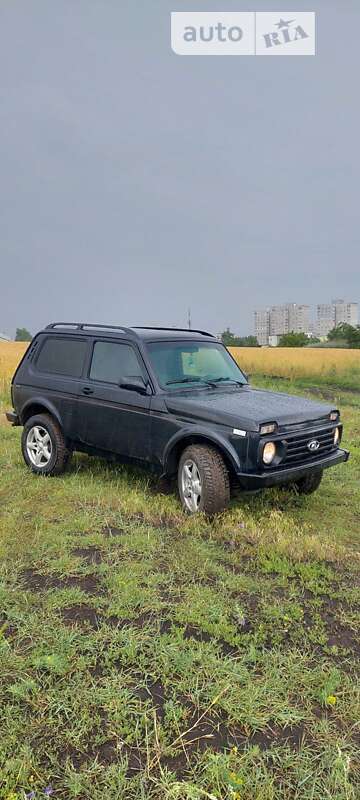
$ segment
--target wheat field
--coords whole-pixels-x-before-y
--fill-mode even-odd
[[[274,377],[282,377],[291,379],[312,377],[335,378],[360,373],[360,350],[342,349],[335,348],[329,349],[317,348],[275,348],[229,348],[240,367],[250,374],[261,374]]]
[[[28,346],[29,342],[12,342],[0,341],[0,380],[6,381],[11,378],[15,370],[17,365],[22,357]]]

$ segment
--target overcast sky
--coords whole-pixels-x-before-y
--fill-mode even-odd
[[[333,296],[360,301],[359,144],[360,5],[358,0],[321,0],[275,3],[274,9],[317,11],[317,55],[313,57],[180,57],[170,49],[170,10],[249,10],[250,2],[209,0],[192,3],[170,0],[0,0],[0,328],[13,336],[16,326],[26,326],[33,332],[52,320],[84,320],[123,324],[184,324],[191,305],[193,325],[218,332],[228,325],[239,333],[252,333],[252,309],[280,302],[327,303]],[[256,2],[255,10],[271,10],[270,3]]]

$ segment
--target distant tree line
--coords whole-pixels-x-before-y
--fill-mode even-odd
[[[280,336],[277,347],[302,347],[311,346],[327,347],[331,346],[336,347],[360,348],[360,326],[355,327],[345,323],[341,323],[335,328],[329,332],[326,342],[322,343],[320,339],[314,336],[310,338],[304,333],[292,331]],[[221,334],[221,341],[228,347],[259,347],[256,336],[238,336],[231,331],[228,326]]]
[[[279,339],[278,346],[281,347],[302,347],[315,344],[320,342],[319,338],[313,337],[309,338],[305,333],[301,332],[291,332],[281,335]]]
[[[228,347],[259,347],[259,345],[256,337],[251,335],[243,337],[238,336],[231,331],[228,327],[226,330],[221,333],[221,340],[224,345]]]
[[[301,347],[318,345],[325,348],[331,346],[354,348],[360,348],[360,326],[355,327],[345,323],[341,323],[337,327],[330,331],[327,338],[327,342],[323,343],[316,337],[309,338],[306,334],[292,332],[280,336],[278,346],[281,347]]]
[[[24,342],[31,341],[32,337],[31,333],[25,328],[17,328],[16,330],[15,341],[22,342]]]
[[[328,333],[328,341],[341,344],[344,344],[351,348],[360,348],[360,326],[355,327],[345,323],[342,323]]]

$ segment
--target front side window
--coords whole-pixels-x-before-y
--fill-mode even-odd
[[[90,378],[94,380],[105,382],[118,385],[131,378],[143,378],[143,371],[138,358],[133,348],[129,344],[101,341],[95,342],[90,371]]]
[[[154,342],[147,345],[151,361],[161,387],[170,390],[181,388],[183,384],[216,385],[238,383],[242,385],[247,383],[246,378],[223,345],[213,342],[199,343],[177,342]]]
[[[86,340],[49,337],[42,346],[36,363],[37,369],[42,372],[57,374],[77,378],[81,377],[88,345]]]

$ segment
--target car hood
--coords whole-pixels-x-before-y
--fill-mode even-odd
[[[326,417],[334,407],[324,403],[315,402],[301,397],[251,388],[247,385],[242,387],[194,391],[174,394],[165,398],[166,405],[169,412],[189,421],[203,421],[232,426],[250,431],[257,431],[262,423],[269,422],[277,422],[278,426],[283,426],[317,420]]]

